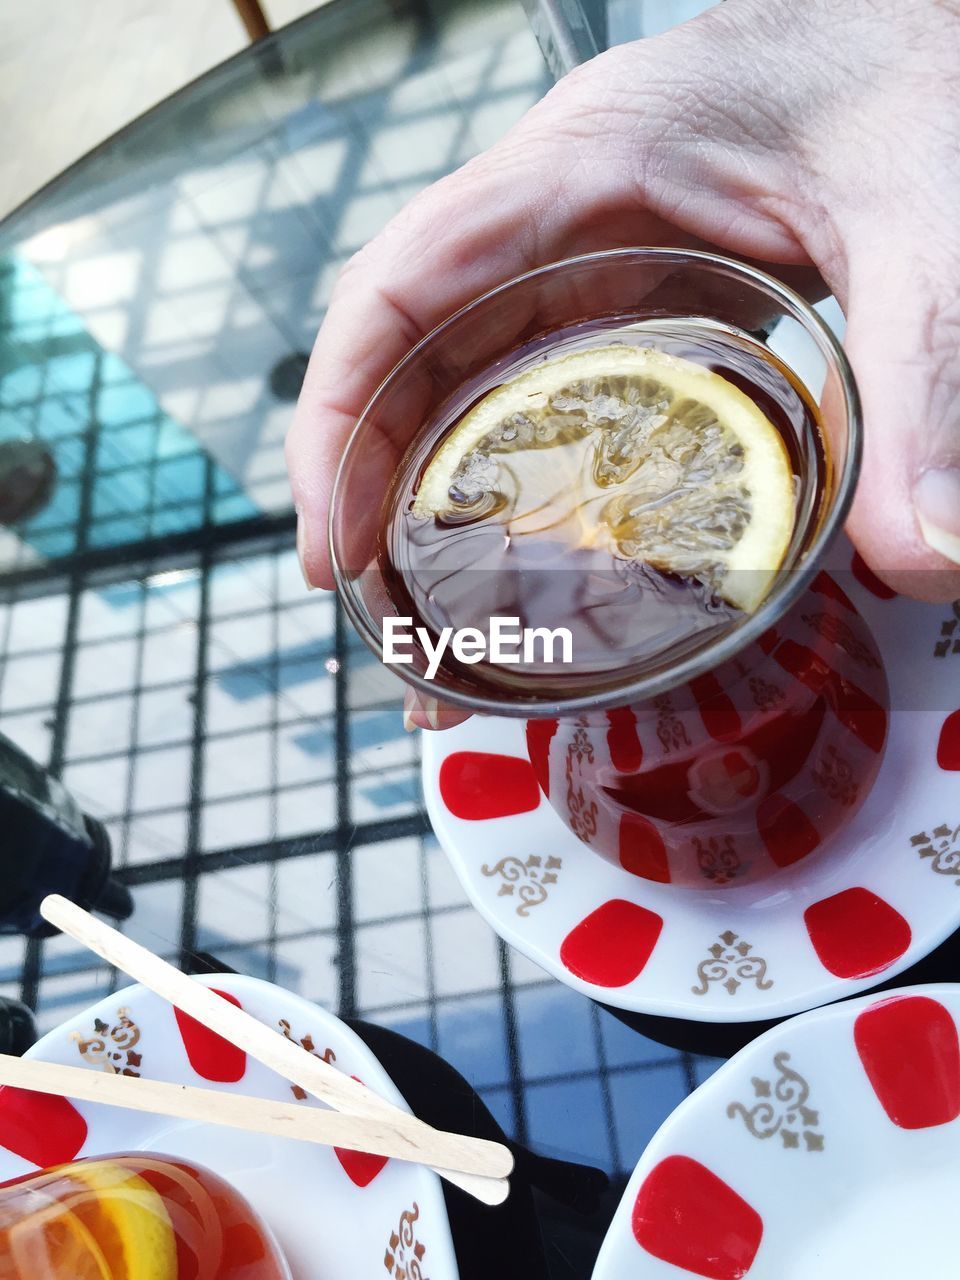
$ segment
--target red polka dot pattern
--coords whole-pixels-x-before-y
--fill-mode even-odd
[[[938,744],[937,761],[940,768],[947,771],[960,771],[960,708],[947,717],[942,727]]]
[[[770,628],[759,637],[757,643],[762,652],[768,656],[775,650],[780,641],[779,635],[775,628]]]
[[[949,1123],[960,1115],[960,1043],[955,1022],[946,1008],[936,1000],[921,996],[902,996],[885,1000],[867,1009],[857,1017],[854,1028],[856,1048],[873,1090],[892,1123],[904,1129],[921,1129]]]
[[[623,773],[634,773],[640,769],[643,758],[643,750],[638,736],[636,716],[629,708],[624,707],[607,712],[609,727],[607,734],[607,743],[611,761],[617,771]]]
[[[578,978],[601,987],[622,987],[635,980],[643,970],[652,953],[663,927],[663,920],[657,913],[623,899],[612,899],[588,915],[565,937],[560,949],[560,958],[565,967]]]
[[[783,641],[776,651],[775,660],[786,672],[816,695],[825,699],[840,722],[853,733],[872,751],[879,753],[884,746],[887,729],[887,713],[883,706],[863,690],[832,669],[822,656],[814,650],[791,639]]]
[[[740,717],[731,699],[724,691],[714,675],[707,674],[691,681],[689,687],[698,704],[701,718],[709,735],[717,741],[725,742],[737,739],[742,729]]]
[[[550,744],[558,729],[558,720],[533,720],[527,722],[526,729],[527,751],[541,789],[544,795],[549,798],[550,790],[550,773],[549,760]]]
[[[855,552],[851,566],[854,576],[859,583],[873,595],[882,600],[890,600],[895,598],[897,594],[876,576],[859,554]]]
[[[883,971],[903,955],[911,943],[911,929],[905,918],[888,903],[866,888],[854,887],[821,900],[808,907],[804,914],[804,920],[812,943],[820,961],[829,972],[841,978],[862,978]]]
[[[386,1157],[334,1147],[334,1151],[341,1166],[355,1185],[361,1188],[368,1186],[377,1176],[388,1162]],[[357,1075],[350,1077],[359,1083],[364,1083]]]
[[[820,571],[811,585],[811,590],[838,603],[850,612],[856,612],[855,607],[835,579],[824,571]]]
[[[243,1078],[246,1068],[246,1053],[180,1010],[174,1009],[175,1017],[190,1064],[197,1074],[208,1080],[225,1083],[234,1083]],[[242,1007],[238,999],[227,992],[214,992],[238,1008]]]
[[[465,820],[478,821],[516,815],[536,809],[540,805],[541,793],[535,772],[529,761],[519,757],[479,752],[455,752],[444,760],[439,773],[439,789],[447,809],[455,816]]]
[[[639,1190],[633,1209],[632,1226],[635,1239],[646,1252],[686,1272],[712,1280],[739,1280],[749,1272],[762,1240],[764,1223],[756,1210],[723,1180],[698,1161],[679,1155],[665,1158],[649,1173]]]
[[[87,1140],[87,1123],[68,1099],[54,1095],[46,1095],[7,1086],[0,1088],[0,1145],[29,1162],[42,1168],[73,1161]]]
[[[388,1162],[386,1157],[372,1155],[368,1153],[352,1151],[347,1149],[334,1148],[337,1159],[349,1178],[356,1186],[363,1188],[369,1185],[378,1175]]]
[[[639,814],[624,812],[620,818],[618,839],[620,864],[626,870],[635,875],[660,883],[669,883],[671,879],[667,853],[663,839],[654,824]]]
[[[780,794],[774,793],[762,801],[758,809],[758,829],[768,854],[777,866],[785,867],[803,859],[816,849],[820,842],[820,836],[813,822],[796,804]]]

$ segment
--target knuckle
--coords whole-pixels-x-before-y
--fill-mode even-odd
[[[331,294],[331,304],[339,300],[345,293],[352,292],[356,287],[358,277],[362,277],[367,272],[370,256],[370,242],[352,254],[341,268],[335,281]]]

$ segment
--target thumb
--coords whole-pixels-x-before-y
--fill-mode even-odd
[[[960,265],[945,252],[935,268],[929,261],[933,249],[912,253],[897,248],[902,239],[885,235],[882,245],[867,247],[849,259],[846,347],[863,400],[864,450],[862,473],[847,529],[870,567],[897,591],[921,599],[944,602],[960,597],[960,280]]]

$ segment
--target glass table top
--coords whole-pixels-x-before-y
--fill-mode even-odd
[[[106,824],[119,874],[136,900],[127,933],[188,969],[228,968],[274,981],[346,1017],[394,1030],[436,1052],[467,1078],[509,1137],[543,1155],[604,1170],[611,1187],[573,1213],[544,1192],[535,1194],[543,1252],[504,1250],[495,1274],[586,1278],[626,1177],[662,1120],[719,1062],[723,1038],[650,1021],[633,1026],[558,983],[500,941],[470,905],[431,832],[421,799],[419,738],[402,731],[399,684],[356,639],[333,597],[304,590],[281,446],[304,364],[338,270],[415,192],[497,139],[553,82],[519,3],[509,0],[425,4],[394,0],[337,0],[210,73],[103,144],[0,226],[0,730],[63,780],[85,810]],[[69,941],[0,937],[0,993],[27,1002],[45,1031],[123,983]],[[463,1249],[462,1276],[480,1273]]]

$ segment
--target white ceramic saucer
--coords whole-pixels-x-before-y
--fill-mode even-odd
[[[471,899],[499,935],[567,985],[621,1009],[713,1022],[760,1020],[787,1015],[866,989],[922,958],[960,925],[960,605],[930,606],[894,596],[875,580],[844,539],[828,564],[873,630],[887,669],[891,693],[889,739],[879,778],[864,805],[818,857],[786,868],[762,883],[706,891],[652,883],[606,861],[580,843],[542,797],[526,755],[522,720],[475,717],[451,730],[424,735],[423,778],[427,807],[437,836]]]
[[[382,1277],[386,1280],[408,1280],[429,1275],[432,1280],[457,1280],[458,1272],[439,1178],[421,1166],[207,1125],[200,1125],[0,1087],[0,1181],[76,1158],[121,1152],[152,1151],[193,1161],[223,1176],[243,1194],[273,1232],[289,1264],[293,1280],[314,1280],[318,1277]],[[116,993],[47,1034],[24,1056],[99,1070],[113,1069],[157,1080],[196,1085],[290,1102],[296,1098],[289,1083],[175,1010],[168,1003],[138,985]],[[235,974],[198,979],[236,1002],[261,1021],[281,1031],[400,1106],[404,1101],[370,1050],[346,1025],[317,1006],[267,982]],[[323,1104],[298,1098],[304,1106]]]
[[[792,1020],[755,1039],[678,1107],[650,1142],[631,1178],[598,1257],[592,1280],[684,1280],[694,1276],[719,1280],[951,1280],[957,1273],[956,1222],[949,1207],[960,1188],[960,1042],[960,985],[909,987],[890,995],[848,1001]]]

